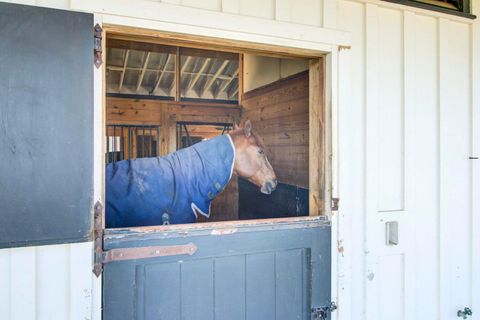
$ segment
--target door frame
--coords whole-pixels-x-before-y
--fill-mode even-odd
[[[339,86],[338,77],[339,51],[348,47],[337,45],[320,45],[321,49],[308,49],[297,47],[294,43],[290,44],[284,39],[273,39],[278,43],[287,43],[288,46],[223,39],[187,34],[179,34],[151,29],[151,25],[146,22],[136,27],[120,25],[108,22],[105,15],[95,15],[94,21],[103,27],[103,52],[106,53],[106,39],[109,34],[120,34],[132,38],[146,37],[158,39],[159,43],[198,47],[207,47],[211,50],[230,51],[268,55],[278,57],[296,57],[307,58],[311,61],[309,70],[315,67],[315,59],[323,71],[324,76],[320,78],[323,94],[323,115],[324,133],[322,143],[324,148],[323,157],[325,172],[323,179],[324,186],[323,195],[324,202],[321,209],[322,215],[318,216],[322,221],[326,216],[331,222],[331,298],[338,302],[344,300],[340,295],[338,275],[337,271],[349,269],[347,265],[343,265],[343,253],[340,249],[339,237],[344,239],[347,232],[340,235],[339,225],[345,222],[345,217],[332,212],[332,198],[338,198],[338,147],[337,130],[338,122],[337,111]],[[105,146],[103,141],[105,134],[106,112],[106,95],[105,62],[99,69],[94,68],[94,156],[94,198],[105,204],[105,169],[104,156]],[[246,223],[241,221],[228,221],[207,223],[209,227],[229,228]],[[95,289],[94,296],[99,298],[93,304],[101,304],[102,288],[101,282]],[[181,228],[196,229],[200,227],[193,225],[185,225]],[[332,313],[332,319],[337,319],[337,313]],[[313,218],[306,216],[305,223]],[[284,218],[283,221],[296,218]],[[271,219],[272,224],[275,224],[275,219]],[[150,29],[146,29],[144,25],[148,25]],[[258,224],[265,223],[259,220]],[[312,97],[310,93],[310,101]]]

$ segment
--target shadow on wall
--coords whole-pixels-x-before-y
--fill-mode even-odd
[[[244,220],[251,219],[277,218],[303,216],[307,216],[309,212],[308,201],[309,190],[304,188],[282,183],[279,183],[275,191],[270,195],[263,194],[259,191],[258,187],[246,180],[238,178],[239,196],[239,219]]]

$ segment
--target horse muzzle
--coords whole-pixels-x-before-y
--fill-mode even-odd
[[[265,182],[260,191],[265,194],[271,194],[276,188],[278,183],[276,179],[275,180],[267,181]]]

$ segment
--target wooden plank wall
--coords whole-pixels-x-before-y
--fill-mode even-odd
[[[157,100],[148,100],[117,98],[108,97],[106,101],[106,124],[160,125],[160,154],[165,155],[176,150],[176,121],[202,122],[233,123],[240,121],[240,108],[233,105],[220,105],[204,103],[188,104],[171,101]],[[238,186],[236,178],[233,178],[226,188],[212,203],[210,220],[199,216],[199,222],[210,221],[238,220]]]
[[[204,122],[232,123],[240,119],[240,109],[233,105],[226,105],[202,103],[181,103],[172,101],[156,100],[148,100],[117,98],[108,97],[106,101],[106,124],[157,125],[161,125],[161,155],[165,155],[176,150],[176,137],[175,130],[177,121]]]
[[[260,134],[267,149],[267,154],[280,182],[307,188],[309,187],[309,85],[308,70],[245,93],[242,102],[243,111],[242,118],[252,120],[253,128]]]

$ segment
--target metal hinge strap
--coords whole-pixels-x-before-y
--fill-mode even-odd
[[[339,203],[340,199],[335,197],[334,196],[331,200],[332,204],[331,202],[331,210],[334,211],[338,211],[339,209]]]
[[[185,245],[163,246],[155,246],[132,248],[113,249],[104,252],[102,262],[107,263],[114,261],[118,261],[140,259],[159,257],[171,256],[180,255],[193,255],[197,250],[197,246],[192,243],[189,243]]]
[[[311,310],[316,320],[317,319],[321,320],[325,320],[327,319],[329,314],[333,312],[337,309],[337,306],[335,302],[333,301],[332,300],[329,304],[321,307],[313,307]]]
[[[103,51],[102,41],[103,35],[103,30],[99,24],[97,23],[94,27],[94,63],[97,69],[102,65],[103,61],[102,57]]]
[[[103,242],[103,207],[101,203],[97,202],[94,207],[94,261],[93,272],[97,277],[102,273],[104,264],[116,261],[132,260],[180,255],[193,255],[197,250],[197,245],[190,243],[183,245],[161,246],[136,247],[134,248],[121,248],[104,251]]]

